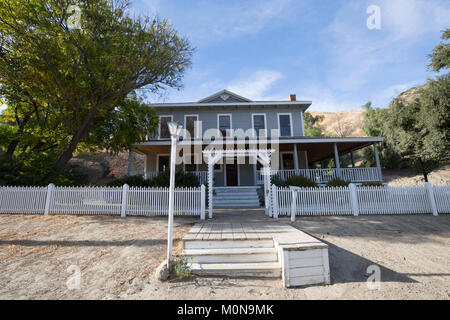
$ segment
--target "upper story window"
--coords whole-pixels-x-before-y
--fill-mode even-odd
[[[280,136],[292,136],[292,129],[291,114],[289,113],[287,114],[278,114]]]
[[[168,138],[170,138],[170,132],[168,127],[168,123],[172,121],[173,121],[173,116],[169,115],[167,116],[160,116],[159,119],[159,138],[163,139]]]
[[[198,138],[197,130],[196,126],[196,122],[198,122],[198,115],[185,115],[185,128],[188,133],[190,138]]]
[[[232,121],[231,114],[219,114],[218,117],[218,128],[222,134],[223,137],[229,136],[231,128],[232,128]]]
[[[266,130],[266,125],[265,114],[253,114],[252,117],[253,128],[255,131],[257,136],[260,136],[265,134]]]

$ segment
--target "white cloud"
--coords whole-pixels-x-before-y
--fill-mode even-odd
[[[259,70],[252,73],[247,77],[239,79],[232,81],[226,88],[231,91],[254,100],[269,100],[268,92],[276,82],[282,78],[282,74],[280,72],[271,70]]]
[[[382,29],[385,29],[396,39],[415,41],[420,35],[449,27],[450,7],[448,1],[412,0],[382,0],[380,3],[381,11]]]

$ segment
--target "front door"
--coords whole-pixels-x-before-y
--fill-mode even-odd
[[[158,158],[158,170],[159,172],[163,171],[167,171],[171,169],[169,167],[170,157],[165,155],[164,155],[160,155]]]
[[[226,166],[226,180],[227,186],[238,186],[238,170],[237,165],[236,163],[230,164],[227,163]]]

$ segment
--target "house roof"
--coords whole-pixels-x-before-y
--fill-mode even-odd
[[[155,108],[188,108],[203,109],[223,107],[249,107],[247,108],[256,107],[260,108],[269,107],[300,107],[306,110],[312,103],[312,101],[305,100],[301,101],[254,101],[225,89],[222,90],[200,100],[195,102],[164,103],[155,103],[149,105]]]

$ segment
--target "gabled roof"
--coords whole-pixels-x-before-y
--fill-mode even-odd
[[[218,102],[223,103],[244,102],[250,102],[253,100],[248,99],[230,91],[224,89],[214,94],[202,99],[197,102],[202,103],[209,103]]]

